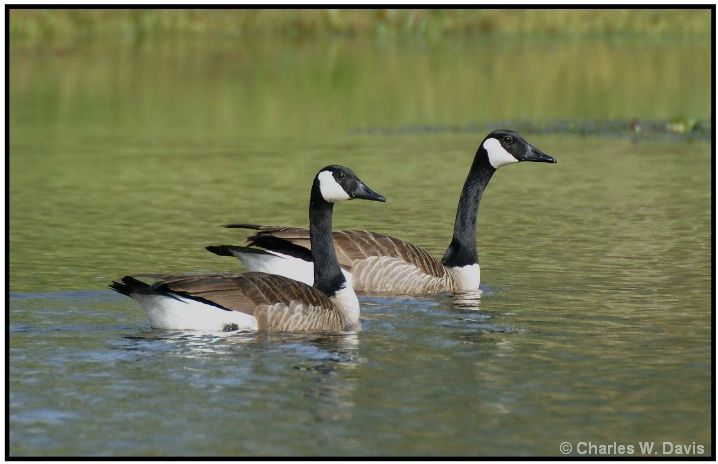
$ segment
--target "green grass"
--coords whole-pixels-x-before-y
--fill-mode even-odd
[[[580,36],[636,34],[654,36],[703,36],[711,33],[710,8],[700,9],[490,9],[309,9],[210,10],[196,9],[10,9],[9,31],[11,39],[39,40],[118,36],[135,39],[150,35],[181,34],[212,37],[221,36],[237,37],[278,36],[291,38],[304,37],[362,36],[375,37],[418,37],[430,39],[458,35],[489,34],[560,36]]]

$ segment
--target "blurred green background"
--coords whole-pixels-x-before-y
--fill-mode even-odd
[[[638,139],[667,134],[707,140],[711,123],[711,70],[710,9],[697,10],[608,9],[594,10],[76,10],[10,9],[10,204],[11,284],[14,289],[101,287],[109,276],[153,268],[179,272],[195,269],[227,270],[223,262],[207,255],[201,245],[233,237],[215,226],[226,222],[268,221],[305,224],[305,196],[283,192],[305,192],[307,182],[323,164],[346,163],[391,199],[385,206],[351,205],[357,220],[338,223],[338,227],[360,227],[391,232],[408,239],[420,234],[412,222],[427,200],[386,190],[386,185],[413,187],[407,180],[435,173],[435,184],[458,188],[478,143],[490,129],[505,125],[526,135],[555,134],[592,135]],[[421,227],[438,227],[438,237],[449,236],[457,192],[447,194],[434,222]],[[446,243],[417,240],[439,255]],[[450,166],[443,161],[452,155],[458,160]]]

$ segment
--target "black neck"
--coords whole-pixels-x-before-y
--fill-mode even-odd
[[[479,205],[484,191],[496,169],[489,163],[488,156],[482,144],[477,152],[461,193],[458,205],[452,240],[442,260],[443,265],[451,267],[460,267],[478,263],[477,234],[477,221]]]
[[[312,188],[309,212],[311,249],[314,263],[314,282],[313,286],[329,296],[333,295],[346,284],[346,280],[342,272],[337,259],[332,236],[332,220],[333,204],[326,201],[322,196],[317,181]]]

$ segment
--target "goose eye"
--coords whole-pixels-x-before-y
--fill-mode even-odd
[[[340,171],[341,172],[337,172],[336,178],[340,180],[345,178],[346,177],[345,173]]]
[[[513,142],[513,137],[508,135],[507,135],[503,137],[503,139],[504,143],[508,144],[512,144]]]

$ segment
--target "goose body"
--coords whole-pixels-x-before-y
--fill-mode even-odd
[[[132,276],[126,276],[110,284],[111,289],[135,299],[145,309],[153,328],[181,330],[230,331],[336,331],[355,330],[359,328],[359,303],[354,291],[342,272],[332,245],[331,231],[333,203],[357,198],[384,202],[384,197],[371,190],[349,169],[341,166],[328,166],[318,173],[312,186],[309,213],[310,219],[309,238],[313,250],[312,285],[300,282],[284,276],[257,272],[233,274],[155,275],[151,284]]]
[[[338,260],[346,279],[351,282],[355,291],[368,292],[390,292],[406,294],[419,293],[433,293],[447,291],[453,283],[451,274],[441,263],[420,247],[387,235],[363,230],[333,231],[334,244]],[[221,256],[233,256],[241,260],[247,269],[282,275],[311,285],[313,281],[313,263],[307,228],[245,224],[234,224],[228,227],[255,230],[255,234],[247,239],[253,244],[249,247],[228,245],[208,246],[208,250]],[[300,247],[305,253],[294,251],[292,247]]]
[[[480,272],[477,243],[477,220],[480,201],[491,178],[499,167],[524,161],[556,163],[555,159],[532,146],[515,131],[499,130],[491,133],[480,144],[463,187],[458,204],[452,239],[442,259],[436,259],[420,247],[387,235],[363,230],[333,231],[334,246],[341,268],[346,275],[350,275],[353,287],[357,292],[382,292],[404,294],[477,291],[480,284]],[[239,258],[249,270],[263,270],[283,275],[311,285],[313,277],[313,254],[308,230],[303,228],[249,224],[232,224],[224,227],[246,229],[256,231],[248,238],[249,246],[235,246],[227,245],[207,247],[212,253]]]

